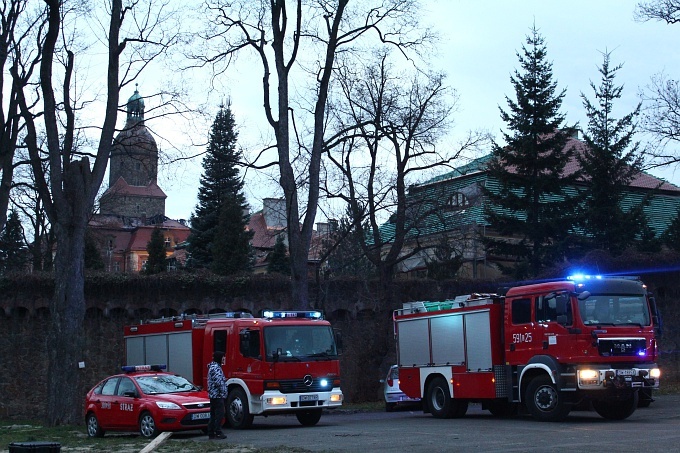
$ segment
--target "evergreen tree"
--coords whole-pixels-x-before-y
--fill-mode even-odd
[[[678,210],[675,217],[670,225],[662,235],[662,240],[665,245],[671,249],[675,251],[680,252],[680,210]]]
[[[619,65],[612,67],[610,63],[610,53],[604,52],[602,66],[598,69],[601,76],[601,83],[597,88],[593,82],[589,83],[594,91],[595,99],[594,104],[582,92],[581,96],[588,120],[588,128],[584,135],[584,140],[587,146],[583,154],[579,154],[578,158],[587,186],[587,200],[583,205],[584,209],[582,223],[592,248],[600,248],[608,251],[615,256],[621,253],[641,235],[643,222],[642,209],[644,203],[628,211],[623,211],[621,203],[626,189],[636,174],[642,170],[642,153],[638,152],[639,144],[632,141],[636,128],[636,119],[640,112],[641,104],[632,112],[619,119],[615,119],[612,112],[614,101],[620,98],[623,87],[614,85],[615,74],[623,66]],[[645,240],[650,240],[648,231]]]
[[[203,160],[204,172],[200,180],[197,206],[190,219],[191,225],[191,233],[188,239],[192,265],[199,267],[213,267],[217,269],[232,269],[234,262],[239,261],[245,266],[244,270],[248,268],[247,261],[240,258],[234,261],[229,258],[227,253],[214,251],[217,232],[223,205],[228,203],[239,206],[238,215],[234,209],[235,218],[228,221],[229,229],[222,229],[222,233],[232,237],[220,239],[225,243],[240,244],[235,248],[244,251],[251,237],[243,234],[249,219],[242,214],[248,210],[243,191],[243,182],[239,176],[238,164],[242,154],[236,149],[237,132],[235,130],[235,121],[229,106],[222,106],[213,123],[206,155]],[[224,263],[218,263],[213,266],[213,260],[217,257],[228,260]]]
[[[148,258],[144,272],[150,275],[166,271],[166,258],[165,241],[161,228],[154,228],[147,246]]]
[[[499,232],[501,238],[484,238],[488,253],[515,257],[519,262],[515,269],[516,277],[521,278],[526,274],[537,275],[540,270],[565,256],[568,236],[574,221],[571,217],[577,204],[576,198],[567,196],[565,188],[575,182],[576,174],[564,175],[564,168],[573,156],[573,150],[565,147],[571,131],[563,129],[564,116],[559,111],[566,91],[556,92],[557,83],[553,81],[552,64],[546,60],[547,53],[543,38],[533,26],[521,53],[517,53],[522,72],[516,70],[510,78],[515,90],[516,100],[505,97],[510,111],[501,110],[501,117],[510,131],[503,134],[507,146],[494,145],[488,168],[490,182],[484,192],[487,198],[486,215],[488,224]]]
[[[212,271],[223,276],[251,270],[253,262],[253,255],[250,243],[253,233],[245,229],[244,224],[248,221],[244,215],[242,206],[235,198],[227,197],[222,205],[212,249]]]
[[[88,230],[85,237],[85,256],[84,263],[85,269],[99,270],[103,270],[105,268],[105,264],[101,255],[100,248],[96,240],[93,236],[91,232]]]
[[[290,275],[291,271],[290,264],[290,258],[288,255],[287,248],[284,242],[283,234],[277,235],[275,246],[269,256],[269,261],[267,267],[267,273],[280,273],[286,275]]]
[[[18,214],[15,210],[11,210],[8,217],[1,235],[0,236],[0,274],[16,271],[24,271],[27,263],[27,252],[24,245],[23,228]]]

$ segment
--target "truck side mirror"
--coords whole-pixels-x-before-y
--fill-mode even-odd
[[[342,333],[340,329],[333,329],[334,334],[335,338],[336,347],[338,355],[342,355],[343,346]]]
[[[652,314],[652,322],[654,323],[655,333],[657,337],[662,337],[662,323],[661,314],[656,305],[655,298],[650,295],[649,300],[650,307]]]

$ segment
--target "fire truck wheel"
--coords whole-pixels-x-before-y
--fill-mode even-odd
[[[627,418],[632,415],[638,406],[638,395],[636,391],[631,398],[620,401],[609,401],[603,400],[593,401],[593,407],[598,414],[604,418],[611,420],[622,420]]]
[[[427,392],[427,402],[431,414],[436,418],[449,418],[452,414],[452,400],[449,393],[449,389],[447,381],[442,377],[436,377],[429,384]]]
[[[559,393],[549,377],[545,374],[533,378],[528,384],[525,396],[525,403],[528,410],[533,417],[540,421],[547,421],[551,422],[564,420],[570,412],[570,406],[564,401],[564,397]]]
[[[230,391],[227,400],[227,418],[230,426],[235,429],[247,429],[252,425],[254,416],[249,413],[248,399],[244,391],[240,387]]]
[[[152,415],[148,412],[143,412],[140,417],[139,422],[139,431],[142,436],[146,438],[152,438],[158,435],[159,433]]]
[[[322,409],[312,410],[297,412],[296,416],[299,422],[304,426],[312,426],[316,425],[319,421],[322,414]]]
[[[87,421],[86,422],[87,426],[87,430],[88,436],[93,437],[104,437],[105,431],[101,427],[96,417],[93,413],[89,413],[87,417]]]

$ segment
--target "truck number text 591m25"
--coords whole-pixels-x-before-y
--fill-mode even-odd
[[[528,343],[532,342],[532,334],[530,333],[517,333],[512,335],[513,339],[513,343]]]

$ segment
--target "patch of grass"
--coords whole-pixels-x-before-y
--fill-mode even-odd
[[[88,437],[84,427],[66,426],[47,428],[38,423],[30,422],[0,422],[0,453],[7,453],[11,443],[26,443],[23,447],[30,448],[30,442],[46,442],[60,444],[60,452],[100,452],[137,453],[152,441],[132,433],[107,433],[105,437],[93,439]],[[235,453],[306,453],[310,451],[293,447],[280,446],[272,448],[262,449],[252,448],[224,441],[196,441],[206,435],[192,431],[181,433],[176,433],[153,452],[162,453],[173,453],[216,452],[231,451]]]

